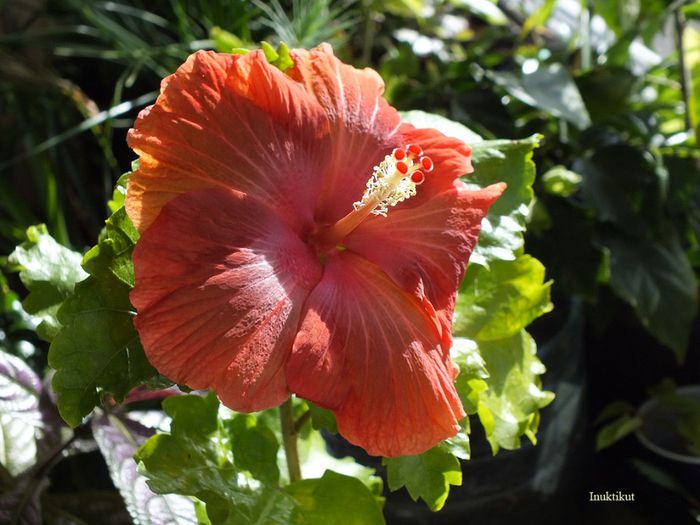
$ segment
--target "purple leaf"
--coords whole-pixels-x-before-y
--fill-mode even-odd
[[[36,463],[37,449],[37,436],[42,428],[42,420],[39,408],[39,400],[42,390],[42,385],[40,380],[30,367],[20,359],[10,354],[0,351],[0,462],[11,475],[16,476]]]
[[[147,487],[146,478],[137,473],[137,465],[133,458],[134,452],[154,431],[134,421],[119,418],[113,415],[100,414],[92,419],[93,435],[108,465],[113,482],[119,490],[136,525],[188,525],[197,524],[193,499],[178,495],[156,495]]]

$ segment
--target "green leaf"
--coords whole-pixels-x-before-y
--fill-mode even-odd
[[[120,208],[124,206],[127,188],[127,184],[130,172],[121,175],[117,182],[113,191],[112,199],[108,200],[108,207],[112,214]],[[138,170],[138,159],[132,163],[132,171]]]
[[[600,451],[612,445],[633,432],[641,426],[642,422],[641,418],[629,415],[625,415],[615,419],[611,422],[605,425],[598,433],[596,437],[596,450]]]
[[[683,42],[685,54],[686,67],[688,71],[688,76],[691,80],[689,88],[690,94],[689,104],[687,110],[690,117],[691,125],[695,131],[696,138],[700,136],[700,31],[691,25],[688,25],[683,32]]]
[[[531,70],[526,68],[519,74],[500,72],[488,71],[486,75],[503,88],[512,96],[528,105],[539,109],[553,116],[564,119],[580,129],[585,129],[591,125],[591,120],[580,93],[568,70],[560,63],[545,64],[529,61],[525,63],[536,66]]]
[[[412,499],[416,501],[421,497],[432,511],[439,511],[443,506],[449,493],[449,485],[462,485],[462,474],[459,460],[443,445],[439,445],[421,454],[391,458],[384,458],[383,463],[386,467],[389,490],[393,491],[406,487]]]
[[[159,434],[148,439],[136,452],[135,458],[139,465],[139,471],[148,478],[149,489],[158,494],[173,493],[194,496],[207,503],[207,512],[213,523],[223,523],[236,507],[247,508],[254,505],[251,490],[239,488],[238,480],[239,470],[234,466],[230,451],[229,436],[217,419],[219,404],[214,394],[210,393],[206,398],[195,395],[175,396],[163,400],[163,409],[172,419],[170,434]]]
[[[506,25],[508,21],[506,16],[496,3],[490,0],[451,0],[452,4],[460,7],[464,7],[473,14],[485,20],[492,25]]]
[[[287,45],[283,41],[279,44],[276,51],[269,43],[262,41],[261,46],[266,58],[269,63],[275,66],[283,72],[292,67],[293,67],[294,63],[290,55],[290,51]]]
[[[630,99],[633,88],[639,83],[639,77],[624,67],[613,67],[609,63],[617,58],[612,54],[615,50],[611,48],[608,52],[608,61],[605,67],[596,67],[576,78],[576,82],[593,122],[609,122],[621,113],[630,111]],[[627,57],[622,64],[629,62]],[[625,53],[630,43],[628,41]]]
[[[122,207],[106,222],[106,236],[83,258],[83,266],[91,276],[76,285],[74,294],[65,301],[58,312],[58,320],[63,326],[52,342],[49,352],[49,365],[56,370],[53,382],[61,415],[68,424],[75,426],[100,403],[101,394],[110,393],[119,401],[133,388],[157,374],[146,358],[132,322],[135,312],[129,301],[129,292],[133,283],[133,266],[131,262],[131,252],[138,235]]]
[[[528,255],[520,255],[513,261],[493,261],[488,269],[475,266],[469,267],[457,298],[453,332],[457,335],[481,341],[507,338],[517,333],[528,325],[536,318],[552,309],[549,297],[551,282],[544,283],[545,268],[538,260]]]
[[[460,422],[460,429],[456,435],[443,441],[442,445],[452,454],[459,459],[467,461],[471,459],[471,449],[469,436],[470,432],[470,425],[469,418],[467,417]]]
[[[236,35],[217,26],[213,26],[209,31],[209,36],[214,42],[214,48],[221,53],[230,53],[235,49],[246,48],[246,43]]]
[[[377,11],[382,14],[388,12],[397,16],[401,16],[407,18],[417,18],[421,16],[421,13],[424,9],[424,0],[373,0],[371,4],[372,10]]]
[[[172,417],[171,432],[154,436],[141,446],[134,457],[139,463],[139,471],[147,477],[149,486],[156,494],[173,493],[194,496],[206,503],[208,518],[215,524],[246,525],[250,524],[307,525],[322,525],[333,523],[383,524],[380,508],[373,495],[360,480],[328,471],[320,478],[294,483],[281,490],[277,485],[279,474],[271,465],[271,453],[279,448],[276,441],[272,441],[269,429],[253,416],[237,416],[223,421],[218,417],[219,404],[213,393],[205,397],[193,395],[169,397],[163,403],[164,411]],[[246,476],[242,469],[259,476],[256,481]],[[262,443],[254,441],[256,436],[261,438]]]
[[[114,278],[130,289],[134,284],[134,277],[133,264],[131,260],[131,253],[139,237],[138,232],[128,217],[124,208],[119,208],[106,222],[104,238],[94,247],[86,253],[83,259],[83,266],[91,276],[98,278]]]
[[[656,241],[649,239],[642,242],[635,238],[612,234],[601,236],[600,242],[610,251],[610,283],[615,293],[632,306],[643,324],[658,340],[673,350],[679,362],[683,360],[686,352],[690,335],[698,309],[698,294],[696,277],[676,236],[671,234],[665,235],[662,240]]]
[[[600,271],[603,266],[603,253],[599,245],[593,242],[595,235],[595,220],[590,212],[576,203],[561,199],[545,199],[536,201],[541,205],[546,207],[547,216],[551,226],[543,231],[529,237],[528,246],[547,262],[547,272],[553,279],[559,291],[571,295],[580,295],[594,301],[600,278]]]
[[[477,184],[482,187],[498,182],[507,182],[507,188],[500,198],[492,205],[486,217],[483,221],[478,243],[470,258],[470,264],[488,267],[491,262],[497,260],[514,260],[518,251],[523,247],[523,235],[529,214],[529,206],[533,197],[532,185],[535,179],[535,166],[532,160],[532,152],[541,139],[537,134],[526,139],[518,140],[508,140],[486,141],[474,144],[472,153],[475,171],[462,179],[466,182]]]
[[[334,414],[332,411],[321,408],[310,402],[307,403],[310,411],[310,415],[313,428],[317,430],[325,429],[333,434],[337,434],[338,431],[337,426],[337,422]]]
[[[277,456],[279,444],[275,435],[264,423],[252,415],[246,414],[239,414],[227,422],[226,427],[232,438],[232,449],[234,457],[234,463],[237,468],[247,471],[255,478],[267,484],[276,485],[279,481],[280,473],[277,463]]]
[[[432,128],[436,129],[447,136],[457,138],[470,145],[483,141],[482,137],[462,124],[451,120],[443,116],[418,110],[400,112],[401,120],[411,124],[418,128]]]
[[[686,19],[700,21],[700,3],[691,3],[682,7],[681,10]]]
[[[326,442],[320,432],[303,432],[299,435],[298,444],[302,473],[304,477],[309,478],[321,477],[328,470],[332,470],[337,473],[352,477],[360,480],[374,496],[378,503],[383,504],[382,494],[383,484],[381,477],[377,476],[375,470],[358,463],[352,457],[336,458],[328,452]]]
[[[362,482],[352,477],[343,475],[329,470],[325,472],[320,479],[305,480],[293,483],[285,488],[286,492],[295,498],[297,505],[297,511],[303,519],[298,522],[313,525],[341,524],[346,525],[381,525],[385,523],[382,513],[375,499]]]
[[[36,332],[44,339],[50,341],[61,327],[56,318],[56,312],[65,299],[72,294],[75,284],[83,280],[87,275],[80,266],[82,255],[61,245],[52,238],[44,225],[29,227],[26,232],[27,240],[15,249],[9,258],[9,262],[20,266],[20,280],[30,292],[21,304],[27,312],[40,322]]]
[[[686,447],[689,452],[700,458],[700,414],[698,413],[685,414],[678,422],[678,432],[680,436],[684,438]]]
[[[556,0],[544,0],[541,6],[533,11],[533,12],[526,20],[523,25],[520,36],[522,38],[526,37],[533,29],[544,26],[549,19],[552,13],[556,3]]]
[[[453,346],[451,350],[451,358],[459,367],[460,372],[456,380],[455,385],[466,413],[469,415],[477,414],[480,397],[488,388],[487,380],[490,375],[486,368],[486,364],[479,351],[478,345],[472,340],[461,337],[455,337],[453,340]]]
[[[610,403],[604,407],[604,408],[595,420],[594,424],[597,425],[625,415],[629,415],[634,413],[636,409],[634,405],[626,401],[619,400]]]
[[[614,223],[619,229],[634,235],[645,235],[650,225],[654,225],[660,213],[661,189],[655,167],[642,152],[630,146],[622,144],[616,144],[611,146],[599,148],[590,159],[580,158],[574,164],[573,169],[583,177],[581,184],[582,195],[587,204],[596,211],[598,220]]]
[[[582,178],[580,175],[567,169],[563,166],[556,166],[542,175],[541,180],[544,190],[548,193],[562,197],[569,197],[578,191]]]
[[[536,355],[536,343],[526,331],[522,331],[506,339],[479,342],[478,348],[490,376],[486,381],[488,388],[479,394],[477,413],[494,454],[501,448],[512,450],[520,447],[520,437],[524,435],[535,444],[535,436],[539,422],[539,410],[549,404],[555,398],[552,393],[541,389],[540,375],[546,370]]]

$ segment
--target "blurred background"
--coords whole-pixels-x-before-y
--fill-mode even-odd
[[[543,140],[534,155],[537,172],[525,248],[546,265],[555,309],[531,327],[547,369],[544,386],[557,393],[557,400],[543,412],[538,445],[493,456],[476,442],[473,462],[464,465],[465,481],[438,516],[400,494],[387,501],[389,523],[500,523],[516,519],[536,523],[694,523],[700,518],[700,408],[700,339],[697,311],[700,249],[700,3],[680,0],[527,0],[311,0],[273,1],[209,0],[0,0],[0,332],[0,346],[43,371],[48,346],[37,338],[14,290],[22,289],[6,258],[33,224],[44,223],[57,241],[81,252],[93,244],[109,212],[106,205],[118,176],[128,170],[134,157],[124,138],[138,110],[155,101],[160,81],[197,49],[254,48],[263,40],[303,48],[329,41],[343,61],[376,69],[386,81],[386,98],[400,110],[421,109],[461,122],[485,138],[524,138],[539,132]],[[62,491],[113,490],[100,456],[61,461],[53,480]],[[635,493],[635,503],[591,503],[588,493]],[[119,517],[119,500],[110,501]]]

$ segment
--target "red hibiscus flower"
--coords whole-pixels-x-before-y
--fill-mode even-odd
[[[469,147],[432,129],[417,129],[401,122],[398,113],[382,98],[383,82],[373,70],[357,70],[339,61],[327,44],[310,51],[292,51],[294,66],[284,73],[269,64],[260,50],[243,56],[198,51],[163,82],[157,103],[141,112],[127,140],[140,159],[139,167],[130,177],[125,209],[142,235],[134,251],[135,285],[130,297],[137,310],[135,323],[148,358],[161,373],[188,387],[214,389],[224,404],[237,411],[255,411],[280,405],[293,393],[335,413],[341,435],[374,455],[393,456],[420,453],[455,434],[464,412],[453,385],[456,369],[449,357],[454,296],[488,208],[503,191],[503,184],[472,192],[457,178],[471,171]]]

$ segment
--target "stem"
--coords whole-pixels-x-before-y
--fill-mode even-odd
[[[25,509],[30,502],[34,494],[37,490],[44,476],[65,449],[69,447],[78,437],[74,434],[64,443],[59,445],[55,448],[43,459],[35,464],[31,469],[27,479],[27,483],[25,487],[21,487],[21,483],[17,486],[25,489],[25,490],[16,508],[13,510],[11,524],[15,525],[22,522],[22,515]]]
[[[686,66],[685,49],[683,39],[683,35],[685,27],[685,18],[679,7],[674,12],[676,35],[676,42],[678,51],[679,59],[681,90],[685,107],[685,113],[684,117],[686,130],[691,130],[692,126],[690,115],[690,81],[688,68]]]
[[[587,2],[581,2],[580,29],[582,43],[581,54],[581,71],[586,72],[591,69],[592,56],[591,49],[591,14]]]
[[[298,434],[303,426],[306,422],[311,416],[311,412],[310,410],[306,410],[295,422],[294,427],[294,431]]]
[[[292,399],[291,397],[280,406],[280,417],[283,441],[288,469],[290,481],[295,482],[302,479],[297,444],[297,433],[294,420]]]
[[[374,22],[372,18],[371,3],[369,0],[364,0],[362,3],[362,7],[364,18],[364,30],[362,54],[362,61],[363,65],[368,65],[371,59],[372,49],[375,31],[374,28]]]

